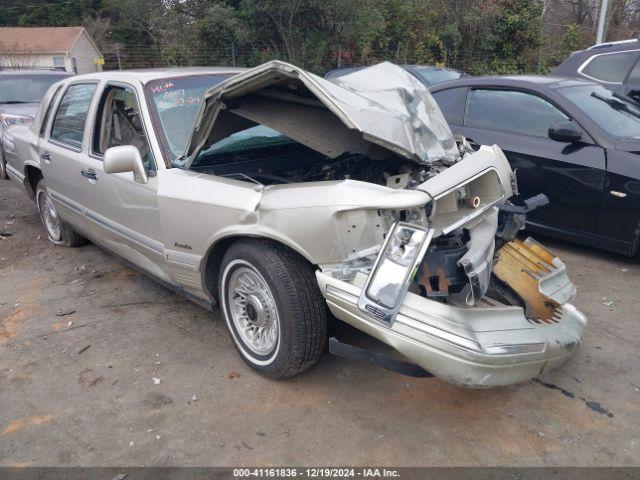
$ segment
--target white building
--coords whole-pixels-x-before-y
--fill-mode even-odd
[[[0,69],[17,69],[54,68],[78,74],[89,73],[101,70],[102,56],[96,45],[83,27],[0,27]]]

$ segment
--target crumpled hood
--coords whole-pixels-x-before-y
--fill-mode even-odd
[[[207,91],[185,153],[189,164],[198,151],[234,133],[259,123],[268,126],[293,139],[330,157],[334,158],[348,151],[368,154],[373,158],[385,157],[391,151],[416,162],[428,164],[436,160],[455,161],[459,155],[453,135],[435,101],[425,86],[402,68],[387,62],[330,80],[324,79],[295,66],[279,61],[271,61],[231,78]]]

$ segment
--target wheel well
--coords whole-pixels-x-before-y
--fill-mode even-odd
[[[205,287],[212,297],[218,300],[218,291],[219,285],[218,278],[223,257],[231,245],[240,240],[251,239],[260,240],[277,244],[299,256],[307,261],[307,259],[294,249],[283,243],[273,239],[264,237],[256,237],[243,235],[224,237],[213,245],[205,256],[205,274],[204,272]]]
[[[32,199],[34,199],[37,186],[39,182],[43,177],[41,170],[34,166],[28,165],[25,169],[25,179],[24,181],[27,192]]]

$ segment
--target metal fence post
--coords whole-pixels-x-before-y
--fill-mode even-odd
[[[116,53],[118,68],[120,70],[122,70],[122,66],[121,62],[120,51],[119,49],[116,49]]]
[[[236,67],[236,49],[235,42],[232,41],[231,44],[232,63],[232,67]]]

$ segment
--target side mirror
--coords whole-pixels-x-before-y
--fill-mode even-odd
[[[555,141],[566,143],[576,143],[581,141],[582,137],[582,133],[578,126],[572,121],[568,120],[566,121],[562,121],[555,123],[549,127],[548,134],[549,138]]]
[[[103,161],[103,168],[105,173],[114,173],[133,172],[135,181],[139,183],[146,184],[148,180],[146,172],[138,149],[132,145],[124,145],[109,148],[105,151]]]

